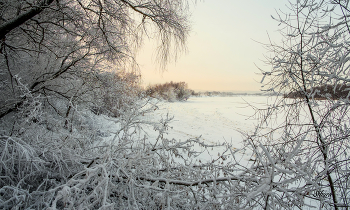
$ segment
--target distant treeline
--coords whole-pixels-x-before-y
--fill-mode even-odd
[[[203,92],[197,92],[192,95],[197,96],[219,96],[226,97],[242,95],[265,95],[265,94],[261,92],[257,93],[245,93],[229,92],[212,91],[207,91]]]
[[[307,93],[311,95],[314,99],[320,100],[327,99],[337,100],[341,98],[347,98],[349,95],[350,85],[348,84],[336,85],[336,86],[327,84],[329,85],[324,85],[316,87],[315,87],[311,90],[312,89],[307,89]],[[284,95],[285,98],[304,98],[304,92],[302,91],[295,91]]]
[[[151,97],[165,100],[170,101],[182,101],[186,100],[190,97],[212,97],[217,96],[224,97],[237,96],[260,95],[271,95],[264,92],[251,92],[247,93],[229,92],[212,91],[198,92],[193,91],[195,90],[188,89],[188,86],[186,82],[174,82],[173,81],[162,84],[149,85],[146,89],[146,94]]]

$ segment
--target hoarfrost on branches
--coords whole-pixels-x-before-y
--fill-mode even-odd
[[[0,208],[49,209],[288,209],[312,207],[330,209],[348,208],[349,149],[349,119],[349,52],[348,1],[321,1],[307,0],[290,3],[290,13],[275,15],[273,19],[279,22],[284,39],[280,45],[273,43],[266,45],[273,57],[266,58],[272,69],[264,73],[261,82],[267,90],[279,94],[266,110],[257,110],[256,117],[262,121],[252,133],[245,134],[245,148],[235,150],[230,144],[210,145],[197,138],[182,140],[167,138],[167,133],[171,119],[168,115],[158,121],[147,119],[148,114],[158,108],[139,86],[140,77],[133,59],[133,49],[141,43],[143,35],[155,29],[161,44],[160,57],[166,62],[171,51],[183,47],[188,33],[187,18],[187,2],[183,1],[69,0],[57,1],[3,1],[0,6],[0,80]],[[201,154],[215,147],[220,153],[207,162],[200,160]],[[249,161],[242,161],[244,155],[249,155]],[[148,132],[151,126],[156,135]]]
[[[349,208],[348,167],[349,154],[348,147],[349,132],[348,130],[349,114],[348,110],[349,100],[348,88],[349,84],[349,32],[347,17],[349,13],[348,1],[324,1],[304,0],[289,3],[289,12],[284,13],[280,11],[276,19],[280,24],[280,30],[284,39],[278,44],[272,42],[265,45],[270,52],[271,57],[267,57],[267,63],[272,67],[270,71],[262,71],[264,87],[269,90],[273,90],[279,94],[274,103],[265,110],[257,110],[256,115],[262,122],[256,129],[255,135],[248,135],[247,145],[253,148],[258,155],[257,164],[263,168],[264,176],[269,180],[268,184],[270,188],[270,192],[260,192],[264,196],[262,208],[302,208],[311,207],[327,209],[345,209]]]

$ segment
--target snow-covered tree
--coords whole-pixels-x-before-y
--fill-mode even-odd
[[[2,1],[0,5],[0,52],[1,60],[2,93],[0,118],[16,110],[26,100],[17,94],[16,75],[21,79],[23,84],[27,84],[30,91],[46,95],[59,95],[70,99],[75,93],[70,93],[77,77],[86,77],[102,71],[121,70],[135,70],[133,58],[134,49],[141,45],[143,36],[147,35],[151,38],[157,38],[160,44],[159,50],[160,62],[167,62],[170,52],[176,52],[183,47],[189,30],[188,23],[187,2],[182,0],[170,1],[163,1],[93,0],[84,1],[80,0],[31,0],[27,1],[13,0],[9,1]],[[157,34],[153,37],[148,34]]]
[[[291,2],[288,6],[289,10],[285,12],[280,11],[272,17],[280,24],[280,31],[284,39],[280,42],[271,42],[265,46],[268,50],[267,63],[272,66],[270,71],[262,71],[262,77],[263,89],[279,94],[266,110],[258,110],[257,115],[262,121],[254,134],[248,135],[247,144],[256,154],[254,166],[261,169],[260,177],[265,179],[252,191],[261,190],[252,194],[260,196],[261,207],[267,209],[315,207],[325,209],[348,209],[350,204],[349,193],[349,133],[349,94],[339,94],[341,89],[346,91],[349,85],[349,49],[350,34],[348,18],[350,13],[348,0],[333,1],[300,0]]]

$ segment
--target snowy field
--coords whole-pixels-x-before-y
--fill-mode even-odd
[[[153,114],[164,117],[167,113],[174,118],[170,125],[172,128],[169,132],[169,136],[178,139],[188,138],[201,136],[202,139],[209,143],[219,143],[226,142],[239,144],[242,140],[241,132],[252,132],[258,120],[250,118],[255,112],[249,104],[259,107],[264,107],[269,99],[267,96],[235,96],[233,97],[193,97],[184,102],[163,102],[158,105],[159,109]]]

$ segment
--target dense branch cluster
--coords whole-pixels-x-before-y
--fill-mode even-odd
[[[278,202],[292,198],[289,202],[297,202],[300,208],[310,205],[326,209],[348,209],[350,204],[349,191],[349,128],[348,130],[350,116],[349,109],[349,52],[350,31],[348,25],[349,7],[349,0],[327,1],[304,0],[289,4],[290,13],[279,13],[273,18],[279,22],[283,39],[280,44],[270,43],[266,45],[272,56],[267,58],[268,64],[272,66],[271,71],[262,71],[263,77],[262,82],[267,91],[275,92],[284,97],[277,98],[275,102],[266,110],[257,112],[262,122],[256,131],[256,135],[250,136],[251,143],[257,148],[261,147],[266,155],[266,161],[272,165],[265,167],[266,175],[271,183],[282,183],[288,187],[283,193],[265,194],[266,208]]]

